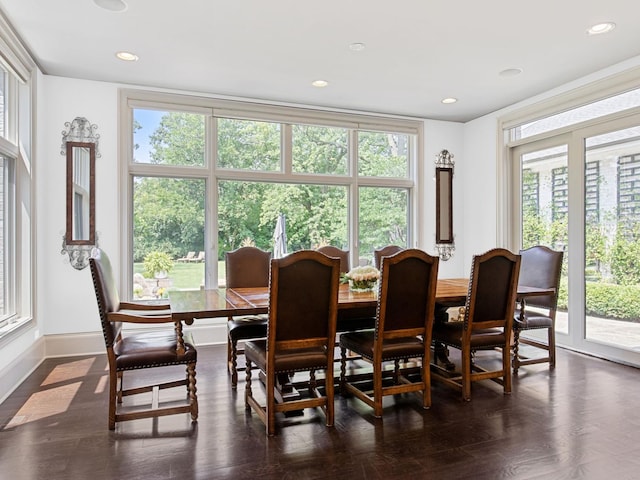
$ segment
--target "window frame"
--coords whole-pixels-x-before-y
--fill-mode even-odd
[[[358,187],[363,186],[408,189],[407,224],[408,246],[418,245],[419,230],[416,226],[420,210],[421,188],[420,166],[423,160],[423,122],[413,119],[352,113],[337,113],[324,110],[298,107],[289,107],[129,89],[121,89],[119,93],[120,163],[120,211],[124,220],[121,224],[121,257],[126,259],[121,272],[121,292],[130,292],[132,288],[133,266],[133,176],[169,176],[179,178],[199,178],[205,180],[206,189],[205,215],[208,222],[205,227],[205,248],[208,258],[218,254],[217,227],[217,190],[219,181],[238,181],[341,186],[348,188],[348,238],[352,259],[358,258],[357,244],[358,232]],[[136,108],[197,113],[205,115],[205,161],[203,166],[152,165],[133,162],[133,112]],[[216,165],[217,139],[217,118],[279,123],[281,127],[281,165],[279,171],[262,171],[221,168]],[[293,172],[292,165],[292,129],[294,124],[346,128],[348,132],[348,175]],[[359,130],[409,135],[408,169],[406,178],[357,176],[357,134]],[[205,262],[205,287],[217,286],[217,262]]]

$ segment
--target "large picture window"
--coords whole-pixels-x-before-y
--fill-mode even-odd
[[[352,264],[370,262],[375,249],[391,243],[405,247],[416,244],[411,227],[417,206],[413,204],[417,187],[414,175],[421,130],[417,121],[311,111],[304,109],[262,106],[257,108],[249,104],[177,96],[145,93],[137,100],[138,91],[124,91],[125,105],[131,112],[121,118],[132,118],[131,124],[123,125],[123,138],[132,138],[126,148],[123,193],[130,220],[123,232],[131,249],[127,254],[130,261],[123,283],[133,298],[161,298],[172,288],[196,288],[224,284],[224,253],[249,244],[271,252],[274,248],[274,232],[278,218],[286,219],[286,250],[314,249],[324,245],[332,245],[350,251]],[[165,277],[157,278],[149,264],[156,258],[166,259]],[[166,109],[167,104],[176,105],[175,111]]]

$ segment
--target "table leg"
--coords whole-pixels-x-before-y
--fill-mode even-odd
[[[435,361],[444,364],[446,370],[455,370],[455,365],[448,357],[448,349],[445,344],[438,342],[434,342],[434,355]],[[449,322],[448,307],[440,304],[436,304],[435,311],[435,322],[440,323],[444,323]]]

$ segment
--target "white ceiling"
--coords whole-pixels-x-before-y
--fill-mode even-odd
[[[640,54],[640,3],[636,0],[486,0],[325,0],[319,3],[302,0],[179,0],[125,0],[129,8],[119,14],[97,7],[92,0],[0,0],[0,7],[36,59],[45,74],[283,102],[457,121],[467,121]],[[613,20],[618,27],[608,35],[588,36],[585,31],[590,25]],[[117,50],[128,50],[140,56],[138,62],[126,63],[114,58]],[[520,67],[524,73],[510,77],[499,76],[500,70]],[[310,86],[313,80],[326,79],[330,85],[321,89]],[[367,47],[358,53],[349,49],[350,43],[363,42]],[[458,97],[458,104],[442,105],[442,98]]]

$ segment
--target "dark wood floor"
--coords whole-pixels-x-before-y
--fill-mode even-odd
[[[46,360],[0,407],[0,479],[221,479],[228,478],[321,479],[329,478],[368,479],[442,478],[507,479],[635,479],[640,478],[639,370],[560,350],[558,366],[552,373],[543,365],[523,368],[515,382],[512,396],[503,396],[499,386],[490,381],[473,384],[472,402],[463,404],[458,393],[436,383],[433,387],[433,407],[423,411],[413,395],[386,398],[383,420],[373,419],[370,409],[357,401],[336,396],[336,427],[326,429],[321,411],[306,411],[305,416],[278,420],[278,435],[268,439],[257,416],[245,414],[242,377],[237,392],[232,391],[224,366],[225,346],[199,347],[198,375],[199,421],[193,428],[186,415],[119,423],[115,432],[107,430],[106,359],[104,355]]]

